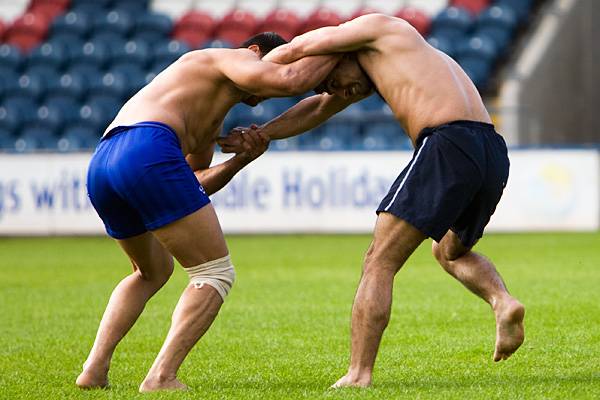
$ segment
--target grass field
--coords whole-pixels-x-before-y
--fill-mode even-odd
[[[331,391],[326,388],[345,372],[348,356],[350,307],[360,272],[361,259],[369,241],[369,236],[318,236],[230,237],[228,241],[238,273],[237,283],[215,323],[184,363],[179,377],[194,390],[184,393],[137,394],[137,389],[158,350],[167,331],[172,310],[187,279],[179,268],[169,283],[150,302],[140,320],[116,351],[110,375],[110,390],[81,391],[73,384],[92,342],[104,306],[115,283],[129,271],[129,265],[114,243],[106,238],[0,239],[0,399],[303,399],[493,399],[600,399],[600,234],[533,234],[529,235],[488,235],[477,248],[493,258],[511,290],[527,307],[525,344],[514,357],[498,365],[491,362],[494,340],[493,316],[487,305],[461,287],[435,263],[425,242],[396,278],[392,320],[386,332],[375,371],[373,388]]]

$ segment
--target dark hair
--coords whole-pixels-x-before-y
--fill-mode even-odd
[[[265,55],[275,48],[279,46],[287,43],[288,42],[275,32],[264,32],[255,35],[245,41],[241,44],[240,48],[247,48],[252,45],[257,45],[259,48],[263,56]]]

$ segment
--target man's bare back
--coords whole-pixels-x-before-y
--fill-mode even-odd
[[[392,110],[395,116],[404,127],[414,143],[422,129],[457,120],[469,120],[489,123],[491,120],[477,90],[465,73],[450,57],[430,46],[412,26],[403,20],[379,14],[371,14],[353,20],[337,27],[319,29],[297,37],[287,45],[281,46],[269,54],[268,59],[277,62],[290,62],[308,55],[342,52],[356,52],[358,61]],[[334,72],[342,87],[345,71],[340,69]]]
[[[253,105],[268,97],[285,96],[300,94],[314,88],[333,67],[336,61],[335,57],[321,57],[305,60],[286,66],[260,61],[260,54],[248,49],[208,49],[190,52],[186,54],[160,74],[126,103],[105,132],[108,132],[116,126],[129,125],[143,121],[153,121],[165,123],[174,129],[179,138],[184,154],[192,154],[201,152],[211,145],[219,134],[219,129],[227,113],[234,104],[243,101]]]

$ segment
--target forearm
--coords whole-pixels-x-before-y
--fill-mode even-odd
[[[212,195],[221,189],[242,169],[249,163],[241,155],[237,155],[222,163],[206,169],[201,169],[194,172],[198,180],[202,185],[208,195]]]
[[[287,80],[289,84],[287,85],[290,89],[286,95],[300,95],[312,90],[323,82],[339,61],[340,55],[323,55],[321,56],[306,57],[287,65],[289,69],[283,79]]]

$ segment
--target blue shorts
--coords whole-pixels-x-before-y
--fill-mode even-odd
[[[102,138],[90,162],[87,178],[88,197],[104,223],[107,233],[113,238],[124,239],[164,226],[198,210],[210,202],[207,195],[184,158],[177,134],[167,125],[156,122],[143,122],[128,126],[120,126],[113,129]]]
[[[448,230],[455,231],[464,246],[470,248],[482,237],[484,229],[494,212],[506,185],[509,172],[509,162],[506,145],[502,137],[495,132],[493,125],[479,122],[467,121],[457,121],[434,128],[427,128],[420,133],[412,160],[396,180],[378,208],[376,212],[388,212],[408,222],[428,236],[439,242]]]

